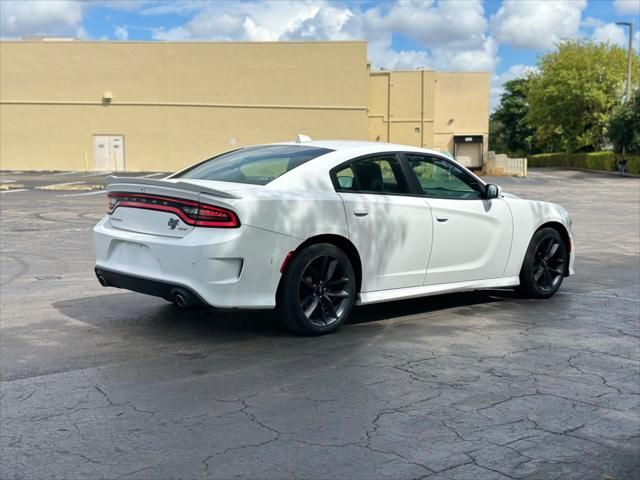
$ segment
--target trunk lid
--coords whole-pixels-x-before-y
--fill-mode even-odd
[[[179,238],[187,236],[194,228],[191,216],[203,211],[198,205],[200,201],[204,203],[225,209],[232,210],[235,202],[242,197],[230,191],[236,185],[224,182],[186,181],[178,179],[155,179],[136,177],[112,177],[107,178],[107,188],[110,198],[110,206],[113,210],[109,220],[112,227],[133,232]],[[207,199],[201,199],[201,194],[206,194]]]

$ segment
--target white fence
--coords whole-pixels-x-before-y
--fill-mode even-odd
[[[504,154],[496,154],[492,151],[489,151],[487,159],[484,164],[483,169],[483,174],[490,176],[510,176],[527,177],[527,158],[510,158]]]

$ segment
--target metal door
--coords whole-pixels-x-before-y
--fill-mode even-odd
[[[456,160],[467,168],[482,168],[482,157],[481,153],[482,145],[481,143],[461,143],[456,145]]]
[[[110,152],[112,161],[113,169],[116,171],[124,171],[124,145],[123,136],[110,136]]]
[[[107,171],[111,170],[110,163],[110,157],[109,136],[101,135],[94,135],[94,170],[99,171]]]
[[[125,169],[124,146],[124,137],[121,135],[94,135],[94,170],[99,171],[122,171]]]

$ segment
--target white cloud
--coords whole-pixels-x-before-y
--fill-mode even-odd
[[[4,38],[38,35],[60,35],[83,36],[87,33],[82,29],[83,11],[83,3],[67,0],[41,0],[39,1],[0,1],[0,36]]]
[[[602,26],[606,23],[604,21],[593,17],[588,17],[581,21],[581,27],[588,28],[593,28]]]
[[[86,3],[86,4],[90,6],[100,6],[105,7],[111,9],[125,11],[134,11],[139,10],[144,7],[144,4],[149,2],[145,0],[78,0]]]
[[[500,75],[494,75],[491,81],[490,92],[490,110],[493,112],[499,106],[501,96],[504,92],[504,84],[509,81],[518,78],[522,78],[537,71],[537,67],[528,65],[518,64],[512,66]]]
[[[586,0],[548,0],[543,2],[523,0],[503,0],[501,7],[491,19],[491,27],[493,36],[500,42],[519,48],[536,49],[548,49],[553,48],[554,44],[565,38],[573,38],[579,35],[582,11],[586,8]]]
[[[128,40],[128,30],[126,27],[122,26],[116,26],[114,30],[114,36],[116,39],[125,41]]]
[[[319,1],[308,1],[302,2],[291,0],[270,2],[221,2],[200,4],[204,8],[187,22],[180,26],[168,29],[158,29],[154,34],[154,38],[162,40],[185,40],[189,39],[210,40],[276,41],[285,35],[288,31],[292,31],[304,21],[315,16],[324,2]]]
[[[607,43],[620,46],[626,46],[628,35],[623,29],[623,28],[613,23],[609,23],[595,28],[593,32],[592,38],[595,42],[602,43]]]
[[[75,36],[77,39],[84,40],[89,40],[90,38],[89,34],[88,33],[83,26],[79,26],[76,30],[75,32]]]
[[[616,12],[620,15],[640,15],[640,1],[636,0],[614,0],[614,5]]]
[[[399,1],[385,12],[378,6],[364,13],[364,28],[365,36],[369,41],[369,54],[374,66],[378,64],[387,68],[410,68],[423,67],[446,71],[493,71],[499,60],[497,56],[497,44],[494,39],[485,34],[488,24],[480,1],[473,0],[462,2],[446,0],[438,1]],[[392,33],[399,33],[412,39],[422,48],[418,50],[394,51],[391,47],[391,37]],[[384,48],[376,47],[375,39],[379,37],[382,31],[388,37]]]
[[[432,61],[428,52],[423,50],[404,50],[396,51],[391,48],[392,37],[390,33],[381,34],[381,35],[373,41],[368,42],[368,55],[372,65],[373,70],[383,69],[388,70],[412,70],[416,68],[423,68],[428,69],[433,68]]]
[[[628,29],[624,27],[617,25],[614,23],[608,23],[594,29],[592,36],[592,40],[599,43],[606,43],[624,48],[628,48]],[[635,32],[633,41],[637,48],[640,41],[640,32]]]
[[[463,2],[443,0],[437,3],[430,1],[404,0],[393,4],[386,12],[380,7],[373,8],[364,13],[368,30],[377,31],[399,32],[425,46],[432,47],[445,46],[449,48],[473,48],[484,39],[484,33],[488,26],[482,4],[479,0],[470,0]]]
[[[362,11],[358,5],[352,7],[323,0],[309,0],[304,1],[284,0],[275,2],[207,3],[189,20],[182,25],[167,29],[156,29],[154,38],[164,40],[238,40],[257,41],[272,40],[367,40],[369,44],[369,55],[373,68],[400,69],[413,69],[417,67],[434,68],[445,70],[493,70],[498,61],[496,41],[485,34],[488,26],[480,0],[456,2],[450,0],[432,1],[402,0],[391,5],[385,4]],[[393,35],[399,33],[415,41],[418,48],[399,50],[392,48]],[[177,8],[181,5],[170,4],[153,7],[156,14],[158,9]],[[186,4],[185,9],[195,8],[193,4]]]
[[[475,42],[483,40],[482,34],[488,28],[481,0],[467,0],[463,2],[451,0],[400,0],[394,3],[385,3],[362,11],[359,5],[351,6],[326,0],[293,0],[263,1],[252,0],[241,2],[204,2],[192,1],[146,4],[141,10],[141,14],[152,15],[173,13],[183,15],[196,14],[182,26],[169,29],[162,29],[157,32],[158,38],[217,38],[225,37],[213,27],[207,31],[202,27],[210,22],[211,18],[224,14],[234,17],[241,26],[248,19],[245,28],[240,28],[234,33],[246,40],[251,39],[251,25],[261,28],[260,40],[265,35],[272,39],[312,38],[317,39],[329,38],[333,39],[361,37],[366,33],[401,32],[408,37],[430,47],[446,44],[450,48],[462,48],[474,46]]]
[[[301,18],[301,22],[294,22],[284,34],[281,38],[287,40],[347,40],[363,38],[363,19],[359,12],[355,12],[348,8],[337,7],[330,4],[327,4],[311,10],[309,15],[305,15],[306,18]]]
[[[207,12],[206,14],[198,14],[187,23],[167,30],[161,29],[156,30],[153,35],[155,39],[169,41],[195,39],[202,40],[224,40],[243,39],[243,18],[226,14],[211,14]]]
[[[203,0],[180,0],[182,1],[160,2],[154,2],[150,4],[143,4],[140,13],[144,15],[161,15],[174,14],[183,15],[199,11],[201,11],[203,7]]]
[[[493,38],[487,37],[476,47],[464,50],[441,48],[433,49],[434,66],[437,70],[448,71],[493,71],[499,61],[497,54],[498,45]]]

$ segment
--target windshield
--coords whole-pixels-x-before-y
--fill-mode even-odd
[[[299,145],[270,145],[266,146],[247,147],[217,156],[196,165],[187,170],[177,174],[171,178],[199,179],[265,185],[283,174],[308,161],[333,151],[329,149]]]

